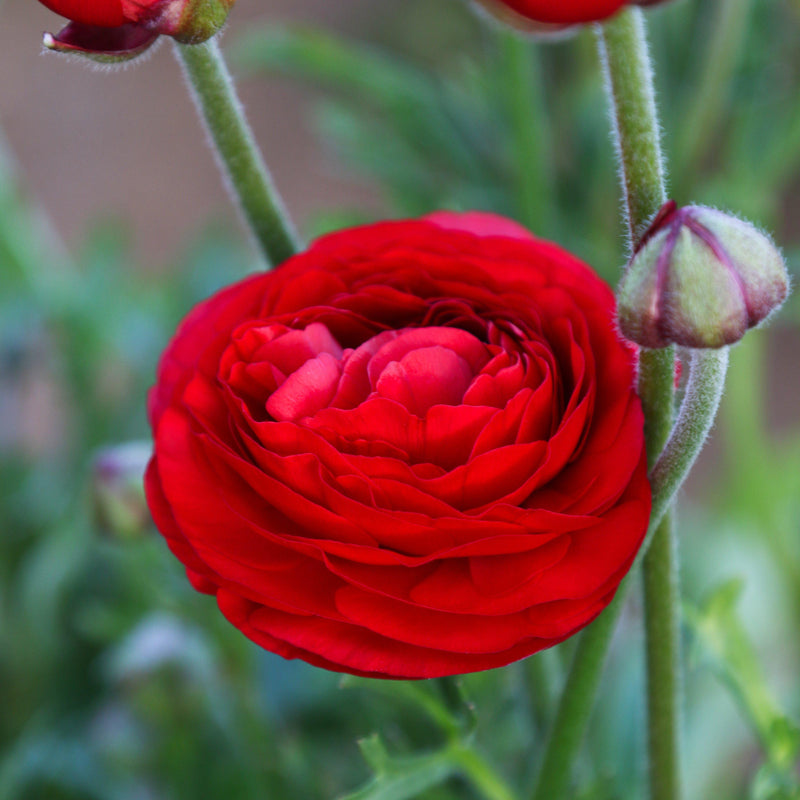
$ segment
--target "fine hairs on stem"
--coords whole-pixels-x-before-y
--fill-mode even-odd
[[[696,460],[712,428],[723,392],[729,359],[729,348],[692,351],[689,377],[678,417],[668,441],[650,474],[654,500],[651,515],[651,526],[658,524],[672,501],[678,489],[684,482]]]
[[[175,52],[183,68],[188,85],[228,188],[269,264],[276,266],[297,252],[297,237],[286,210],[257,146],[216,39],[212,38],[203,44],[189,45],[175,44]]]

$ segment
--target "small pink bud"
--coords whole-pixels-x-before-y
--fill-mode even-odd
[[[618,289],[618,319],[621,332],[627,338],[645,347],[660,348],[672,343],[693,348],[717,348],[737,342],[748,329],[760,323],[785,300],[790,287],[784,261],[771,239],[748,222],[710,208],[698,206],[678,207],[670,200],[659,212],[637,248]]]
[[[56,52],[81,55],[101,63],[115,63],[127,61],[138,56],[150,47],[160,35],[168,35],[185,44],[196,44],[206,41],[223,26],[235,0],[41,0],[47,7],[71,20],[57,35],[45,34],[43,41],[45,47]]]

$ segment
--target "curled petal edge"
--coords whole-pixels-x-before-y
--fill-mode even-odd
[[[127,62],[139,56],[151,47],[159,36],[158,32],[149,29],[139,24],[132,23],[113,28],[103,27],[75,22],[70,22],[55,36],[49,33],[43,34],[43,45],[46,49],[60,54],[80,56],[102,64],[114,64]]]

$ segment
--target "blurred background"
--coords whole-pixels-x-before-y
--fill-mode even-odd
[[[144,408],[159,352],[190,305],[259,265],[231,207],[196,121],[168,40],[144,63],[106,73],[40,52],[40,35],[63,22],[36,2],[5,0],[0,55],[0,800],[191,800],[195,798],[425,800],[526,797],[573,642],[496,672],[464,677],[463,688],[477,710],[477,725],[434,684],[354,681],[262,652],[224,622],[211,599],[196,595],[148,521],[139,486],[149,447]],[[615,169],[592,31],[550,44],[522,40],[486,23],[458,0],[239,0],[222,42],[276,183],[305,236],[381,217],[419,215],[438,207],[487,209],[506,214],[582,256],[613,284],[625,259]],[[720,422],[684,495],[679,519],[684,593],[685,741],[689,800],[779,800],[800,798],[800,402],[800,297],[794,296],[770,325],[735,348]],[[648,11],[673,198],[735,211],[776,235],[796,281],[800,266],[800,4],[795,0],[682,0]],[[645,785],[640,606],[632,597],[615,640],[598,707],[576,774],[575,797],[585,800],[639,800]]]

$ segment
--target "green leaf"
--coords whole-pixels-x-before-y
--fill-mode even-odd
[[[457,714],[450,710],[441,695],[429,690],[430,682],[390,681],[372,679],[346,675],[341,679],[340,686],[347,689],[358,688],[376,692],[396,701],[401,705],[410,705],[417,708],[442,729],[445,734],[452,738],[467,731],[473,723],[459,707]]]
[[[339,800],[409,800],[418,796],[424,791],[443,782],[458,771],[458,766],[451,757],[449,750],[444,750],[436,753],[404,758],[390,758],[376,733],[359,743],[366,760],[377,773],[373,779],[363,788],[341,798]]]
[[[685,618],[695,638],[694,655],[709,666],[727,686],[753,731],[761,742],[769,770],[782,778],[794,791],[800,787],[793,767],[800,754],[800,729],[777,705],[767,685],[754,648],[738,616],[736,607],[744,584],[740,579],[732,579],[720,585],[699,608],[686,605]]]

